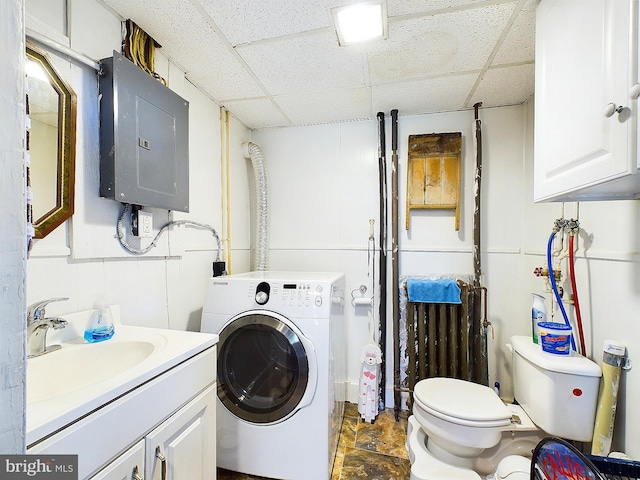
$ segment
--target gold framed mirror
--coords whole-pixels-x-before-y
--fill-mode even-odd
[[[28,87],[28,100],[30,123],[30,129],[28,135],[28,149],[30,157],[29,177],[31,182],[34,238],[43,238],[65,221],[70,218],[74,209],[75,159],[77,98],[70,86],[61,76],[46,53],[34,45],[27,42],[26,52],[27,60],[25,65]]]

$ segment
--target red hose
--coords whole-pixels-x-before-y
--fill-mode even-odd
[[[570,277],[573,294],[573,300],[575,308],[577,326],[578,328],[581,353],[586,356],[585,343],[582,322],[575,277],[574,260],[574,234],[569,234],[569,263]]]

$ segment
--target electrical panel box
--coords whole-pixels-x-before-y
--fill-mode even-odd
[[[102,70],[99,80],[100,102],[100,196],[128,204],[153,207],[189,212],[188,153],[188,102],[114,50],[113,57],[101,60]]]

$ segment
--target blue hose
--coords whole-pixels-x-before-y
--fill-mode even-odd
[[[556,233],[557,232],[553,231],[549,238],[547,250],[547,260],[550,282],[565,323],[567,326],[571,327],[568,317],[561,298],[557,288],[555,277],[553,272],[552,259],[552,246]],[[571,345],[573,350],[576,351],[576,346],[575,341],[573,335],[571,335]]]

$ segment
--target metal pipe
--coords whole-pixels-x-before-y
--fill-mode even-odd
[[[224,259],[226,263],[226,270],[228,274],[232,274],[231,226],[230,193],[231,186],[230,177],[230,112],[223,107],[220,107],[221,135],[221,154],[222,158],[221,165],[221,172],[222,194],[221,200],[222,204],[223,222],[222,220],[223,230]]]
[[[400,382],[399,359],[399,324],[400,320],[399,301],[399,276],[398,253],[398,110],[394,109],[390,112],[392,123],[392,151],[391,196],[392,214],[391,212],[392,224],[392,243],[391,247],[392,263],[392,312],[394,339],[394,356],[396,366],[394,370],[394,384],[398,386]],[[399,398],[393,402],[396,406],[400,404]],[[396,418],[400,415],[398,411]],[[399,392],[395,394],[399,397]]]
[[[77,52],[68,47],[61,44],[33,30],[26,28],[25,31],[25,35],[27,39],[34,41],[47,47],[65,56],[88,66],[99,72],[101,71],[101,65],[97,62],[91,59],[85,55]]]
[[[479,102],[474,105],[476,148],[475,182],[474,203],[473,229],[474,247],[474,273],[475,277],[474,282],[474,286],[480,286],[481,282],[481,191],[482,167],[482,144],[481,121],[478,115],[478,110],[483,103]]]
[[[420,314],[420,305],[419,305],[416,313],[416,305],[412,302],[408,302],[407,307],[407,343],[408,369],[408,387],[410,392],[413,392],[416,382],[416,326],[420,325],[420,320],[422,317]],[[410,397],[409,401],[411,404],[414,400]]]
[[[380,348],[383,354],[383,361],[381,366],[380,381],[380,406],[383,410],[385,401],[384,396],[386,381],[386,360],[387,354],[386,350],[387,296],[387,230],[388,226],[387,215],[387,189],[386,166],[386,153],[385,120],[383,111],[377,113],[378,125],[379,146],[378,150],[379,156],[378,168],[379,166],[379,209],[380,223],[379,246],[380,250],[379,269],[380,273],[379,284],[380,288],[379,309],[379,328],[380,332],[379,343]]]

